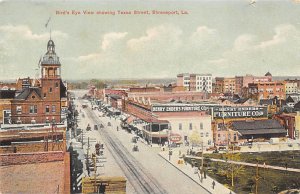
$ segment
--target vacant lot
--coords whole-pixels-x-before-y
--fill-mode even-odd
[[[300,168],[300,151],[284,151],[282,152],[271,152],[251,153],[240,153],[240,161],[248,162],[251,163],[255,163],[258,161],[259,165],[264,163],[267,165],[279,166],[283,167],[287,164],[289,168]],[[210,158],[222,159],[226,159],[226,154],[223,154],[220,153],[216,154],[205,154],[205,157]]]
[[[206,159],[204,164],[207,174],[221,183],[228,187],[229,187],[237,193],[255,193],[255,187],[256,167],[251,167],[245,166],[240,168],[236,173],[234,177],[234,187],[231,186],[231,173],[229,173],[231,168],[238,169],[239,166],[220,162],[213,162],[208,159],[209,156],[214,158],[225,159],[225,154],[209,154],[209,155],[205,155]],[[277,193],[284,190],[295,188],[300,188],[300,173],[267,169],[258,168],[258,193]],[[290,152],[255,153],[251,154],[244,153],[238,156],[238,160],[243,161],[249,162],[256,163],[257,160],[261,163],[265,162],[266,164],[273,165],[282,166],[284,167],[286,162],[288,162],[289,167],[299,168],[300,152],[298,151],[294,153]],[[201,160],[189,159],[186,161],[191,164],[196,164],[198,167],[201,163]]]

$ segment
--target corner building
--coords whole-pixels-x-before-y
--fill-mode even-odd
[[[41,61],[41,87],[28,87],[23,89],[20,94],[13,99],[11,105],[11,117],[12,123],[16,124],[27,123],[50,123],[48,122],[61,123],[61,99],[66,97],[66,88],[63,83],[61,79],[61,65],[58,57],[55,52],[55,46],[54,41],[50,39],[47,45],[47,52],[43,57]]]

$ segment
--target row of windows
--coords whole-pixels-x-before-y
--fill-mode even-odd
[[[32,114],[36,114],[38,109],[37,106],[38,105],[30,105],[29,109],[29,113]],[[17,114],[21,114],[22,112],[22,106],[17,106],[16,109]],[[45,111],[46,113],[50,113],[50,106],[48,105],[45,106]],[[53,105],[51,107],[51,112],[54,113],[56,112],[56,107],[57,106]]]
[[[198,91],[200,89],[204,89],[201,87],[197,87]],[[211,89],[211,86],[206,87],[209,89]]]
[[[197,77],[197,80],[211,80],[211,77]]]
[[[211,82],[209,81],[207,82],[197,82],[197,85],[204,85],[206,83],[209,85],[211,85]]]
[[[189,130],[192,130],[193,128],[193,123],[189,123]],[[182,123],[179,123],[179,130],[182,130]],[[200,129],[203,129],[203,123],[200,123]]]

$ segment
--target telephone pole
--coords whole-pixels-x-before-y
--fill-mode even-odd
[[[97,170],[96,159],[96,154],[92,154],[94,169],[94,193],[97,193],[97,186],[96,181],[97,175],[96,174]]]
[[[258,169],[258,163],[257,161],[256,169],[255,182],[255,194],[258,194],[258,182],[259,178]]]
[[[203,141],[202,139],[201,146],[202,151],[201,154],[201,168],[200,172],[201,176],[201,184],[203,181],[203,172],[204,168],[203,170],[204,163],[203,152],[204,152],[203,147]]]

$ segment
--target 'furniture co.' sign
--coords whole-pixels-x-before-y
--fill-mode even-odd
[[[189,104],[183,105],[185,104],[181,105],[153,105],[152,108],[152,112],[182,112],[203,111],[207,111],[210,113],[208,114],[213,114],[214,118],[238,118],[263,117],[267,117],[267,107],[263,107],[259,106],[260,107],[250,106],[226,106],[214,105]]]

